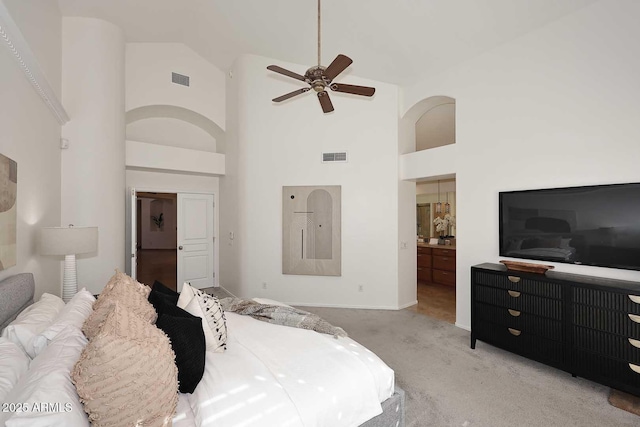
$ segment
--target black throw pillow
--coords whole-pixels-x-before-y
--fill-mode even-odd
[[[169,337],[175,356],[175,361],[178,371],[179,391],[183,393],[192,393],[200,381],[204,373],[205,364],[206,346],[204,333],[201,318],[192,315],[179,307],[175,307],[172,314],[165,313],[160,314],[156,322],[156,326],[160,329]]]
[[[159,281],[155,279],[152,289],[167,296],[171,297],[172,300],[175,299],[175,304],[177,304],[177,301],[179,297],[179,293],[169,288]]]
[[[148,300],[154,307],[158,315],[164,314],[179,315],[175,310],[179,294],[167,288],[160,282],[156,281],[153,286],[148,298]]]

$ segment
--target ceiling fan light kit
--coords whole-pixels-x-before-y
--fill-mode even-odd
[[[339,54],[328,67],[321,66],[321,27],[320,22],[321,0],[318,0],[318,65],[313,66],[306,71],[304,76],[275,65],[271,65],[267,67],[268,70],[305,82],[311,87],[296,90],[273,99],[272,102],[281,102],[311,90],[312,89],[316,92],[319,102],[324,113],[335,111],[327,89],[328,88],[333,91],[369,97],[373,96],[376,88],[370,87],[333,83],[333,80],[349,66],[353,61],[345,55]]]

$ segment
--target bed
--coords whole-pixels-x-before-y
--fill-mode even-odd
[[[172,424],[177,427],[234,426],[327,426],[404,427],[404,392],[395,386],[393,372],[374,354],[350,338],[339,338],[311,331],[270,324],[233,313],[226,313],[228,329],[227,350],[221,353],[206,352],[205,373],[193,393],[178,393],[177,405]],[[4,400],[0,399],[5,407],[0,414],[0,425],[6,422],[7,427],[60,425],[77,426],[90,424],[68,375],[87,341],[83,335],[67,328],[55,337],[44,351],[35,357]],[[0,282],[0,322],[2,330],[23,310],[34,302],[34,277],[27,273],[13,276]],[[46,410],[34,411],[34,402],[47,400]],[[48,397],[39,390],[40,382],[44,390],[59,389],[55,396]],[[56,354],[52,361],[44,361],[51,352]],[[21,393],[11,395],[18,388]]]

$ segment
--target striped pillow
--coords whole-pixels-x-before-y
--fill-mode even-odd
[[[223,311],[217,298],[190,286],[188,283],[184,283],[177,305],[192,315],[202,318],[203,327],[207,350],[215,352],[224,352],[226,349],[227,336],[226,319]]]

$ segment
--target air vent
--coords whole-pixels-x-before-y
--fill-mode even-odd
[[[183,75],[173,72],[172,73],[172,82],[181,85],[189,87],[189,76]]]
[[[322,161],[323,163],[332,162],[347,162],[347,152],[334,152],[332,153],[322,153]]]

